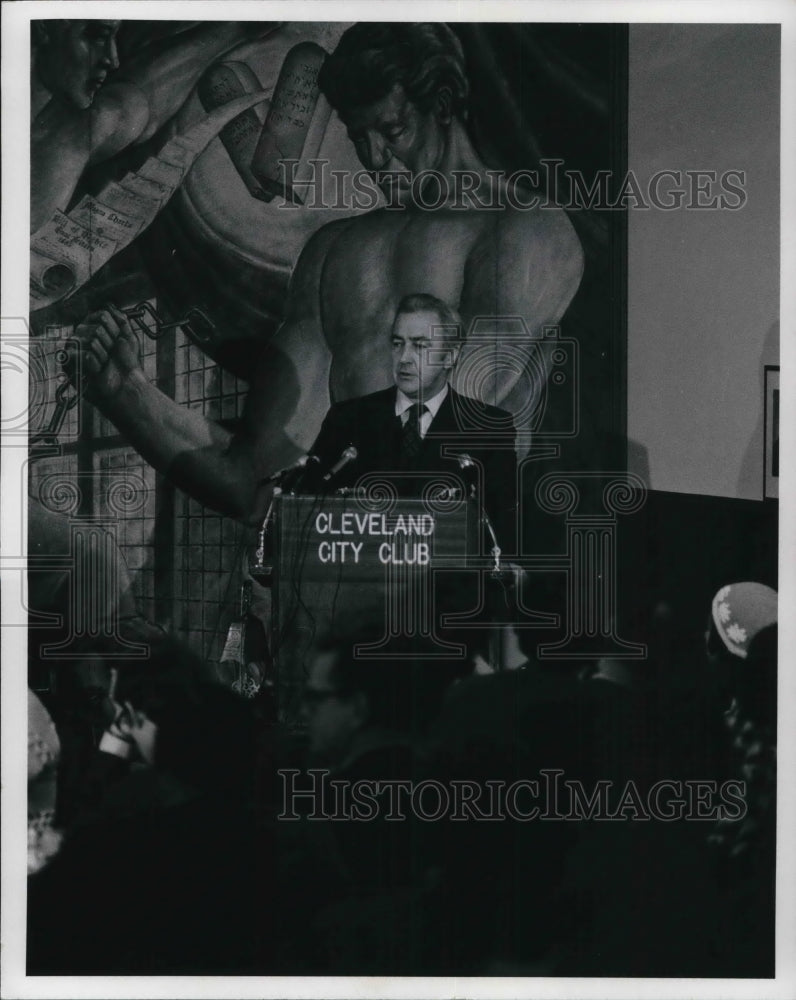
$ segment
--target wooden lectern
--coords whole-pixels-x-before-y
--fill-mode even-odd
[[[456,498],[431,501],[390,497],[379,500],[352,489],[325,496],[282,495],[275,498],[272,646],[276,667],[280,716],[289,723],[298,720],[301,696],[315,645],[345,623],[361,622],[363,632],[383,634],[383,640],[356,648],[356,655],[388,659],[390,638],[410,635],[424,658],[462,659],[465,647],[442,637],[440,629],[475,615],[483,604],[482,574],[478,571],[479,511],[475,501]],[[454,604],[444,596],[454,585],[458,601]]]

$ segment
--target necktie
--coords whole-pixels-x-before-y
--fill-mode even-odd
[[[422,439],[420,433],[420,419],[426,408],[423,404],[415,403],[408,410],[408,418],[402,429],[401,454],[404,466],[409,466],[416,460],[420,453],[422,446]]]

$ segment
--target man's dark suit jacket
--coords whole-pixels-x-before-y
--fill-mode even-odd
[[[304,481],[303,488],[320,488],[321,477],[337,462],[345,448],[352,444],[359,454],[327,485],[331,489],[353,486],[365,473],[379,473],[394,484],[399,495],[419,497],[433,473],[447,473],[465,480],[455,456],[467,452],[478,466],[478,480],[484,503],[504,553],[516,552],[516,469],[515,430],[510,413],[458,394],[451,388],[431,423],[416,459],[408,467],[401,457],[402,421],[395,413],[396,388],[392,387],[372,394],[332,405],[311,452],[320,459],[317,475]],[[453,454],[443,458],[443,448],[449,448]]]

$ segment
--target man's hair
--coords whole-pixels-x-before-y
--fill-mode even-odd
[[[438,713],[444,693],[453,681],[469,671],[469,664],[459,660],[443,661],[427,658],[428,648],[414,636],[394,637],[373,656],[357,657],[353,651],[358,644],[375,645],[383,640],[383,633],[371,628],[357,629],[347,621],[340,630],[318,645],[317,651],[334,654],[331,678],[339,694],[345,696],[363,693],[368,703],[370,724],[411,732],[422,730]]]
[[[380,23],[362,22],[354,25],[344,33],[334,51],[326,60],[318,76],[319,87],[335,110],[344,118],[347,111],[366,107],[385,97],[396,84],[400,84],[411,102],[422,112],[429,112],[440,89],[447,88],[451,92],[451,114],[465,119],[469,88],[461,43],[449,27],[441,23]]]
[[[400,302],[396,310],[395,321],[402,315],[425,312],[430,312],[437,316],[440,326],[443,330],[445,339],[458,341],[461,339],[462,321],[459,312],[443,300],[429,293],[414,293],[404,297]]]
[[[191,705],[197,700],[197,689],[214,681],[213,673],[205,660],[182,640],[167,634],[159,638],[154,637],[149,640],[149,655],[146,663],[121,664],[114,698],[121,704],[128,700],[136,709],[142,709],[154,722],[159,722],[162,713],[176,703]]]

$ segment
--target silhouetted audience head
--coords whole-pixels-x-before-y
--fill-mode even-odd
[[[150,659],[144,664],[122,668],[113,697],[119,706],[128,706],[156,725],[154,763],[193,785],[214,791],[237,792],[251,780],[255,754],[255,731],[251,706],[246,700],[216,682],[207,664],[187,645],[169,637],[150,645]]]
[[[385,642],[380,634],[358,631],[337,634],[318,646],[303,695],[304,706],[303,713],[308,729],[310,755],[331,762],[339,762],[347,755],[355,739],[365,731],[415,735],[422,732],[440,708],[445,691],[458,676],[473,669],[465,654],[458,658],[434,658],[410,639],[395,638]]]

